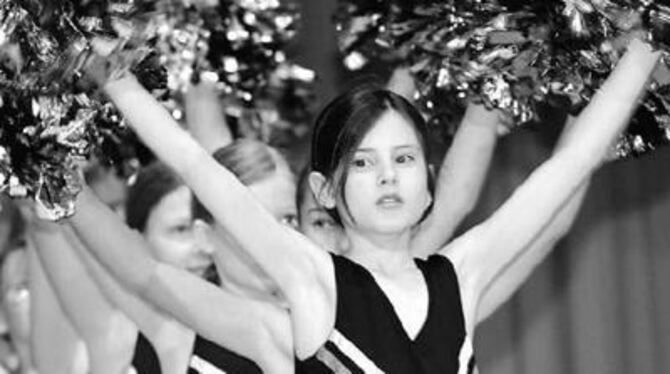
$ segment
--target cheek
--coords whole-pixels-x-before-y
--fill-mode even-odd
[[[147,237],[148,241],[155,256],[159,261],[180,267],[186,266],[185,261],[187,259],[189,251],[185,243],[181,243],[174,240],[163,234],[152,234]]]
[[[321,246],[328,242],[329,235],[328,231],[322,228],[310,225],[307,226],[310,226],[306,228],[305,233],[306,236],[315,243]]]
[[[362,173],[350,175],[344,187],[343,194],[339,198],[344,198],[351,209],[355,205],[362,203],[370,199],[370,197],[376,193],[376,180],[370,177],[372,173]]]
[[[415,195],[420,195],[422,198],[429,194],[428,181],[428,176],[427,171],[424,166],[423,167],[415,168],[406,170],[406,175],[401,179],[403,182],[405,190],[406,189],[410,192]]]

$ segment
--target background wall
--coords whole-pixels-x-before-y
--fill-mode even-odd
[[[579,217],[572,231],[508,303],[479,327],[475,343],[481,373],[670,373],[670,174],[670,149],[664,148],[640,159],[621,161],[606,165],[595,177]],[[346,73],[339,62],[331,17],[335,4],[335,0],[301,0],[303,11],[303,27],[293,52],[297,61],[319,72],[318,97],[322,104],[363,75],[374,73],[385,79],[389,74],[383,67],[374,66],[357,75]],[[520,130],[500,140],[487,185],[476,212],[465,226],[475,223],[492,212],[550,151],[553,132],[548,124],[542,131]]]

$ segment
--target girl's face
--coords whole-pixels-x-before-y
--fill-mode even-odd
[[[343,193],[346,204],[342,201],[338,201],[337,207],[345,225],[378,234],[397,233],[410,228],[418,222],[431,201],[427,180],[427,169],[422,146],[412,125],[395,110],[387,110],[377,121],[363,139],[354,153],[349,165],[342,166],[348,168],[348,174]]]
[[[201,276],[212,263],[210,253],[196,243],[193,227],[193,220],[191,210],[192,193],[186,186],[181,186],[163,197],[151,211],[149,215],[145,226],[144,235],[150,245],[153,254],[158,260],[192,272]]]
[[[301,232],[320,247],[334,253],[340,254],[345,252],[344,235],[342,228],[316,200],[310,190],[306,192],[299,208],[300,212],[300,217],[299,228]]]
[[[248,187],[255,196],[270,213],[280,222],[292,228],[297,228],[297,210],[295,201],[296,187],[295,177],[288,171],[280,167],[279,169],[266,179],[253,183]]]

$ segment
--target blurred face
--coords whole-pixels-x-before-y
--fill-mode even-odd
[[[299,230],[320,247],[334,253],[340,254],[345,252],[344,237],[344,232],[340,226],[328,213],[325,208],[318,203],[311,191],[307,191],[299,208],[300,212]]]
[[[297,228],[297,210],[295,201],[296,187],[295,179],[290,171],[280,169],[265,179],[254,183],[248,186],[251,191],[254,195],[271,214],[281,223],[293,228]]]
[[[337,207],[345,225],[361,230],[379,234],[400,232],[409,229],[419,221],[424,211],[429,205],[431,200],[427,183],[427,169],[422,146],[412,125],[396,111],[387,110],[377,121],[365,136],[355,152],[349,165],[345,165],[349,170],[343,193],[349,215],[342,198],[338,198]]]
[[[211,265],[212,261],[209,253],[196,244],[193,227],[193,221],[191,209],[191,202],[192,196],[190,190],[185,186],[181,186],[163,197],[151,211],[145,225],[144,236],[150,244],[153,254],[158,260],[192,272],[198,275],[202,276],[207,268]]]

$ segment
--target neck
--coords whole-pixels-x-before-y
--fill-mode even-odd
[[[406,230],[400,233],[388,234],[374,234],[366,233],[364,234],[353,229],[348,229],[347,232],[351,245],[351,250],[347,253],[347,257],[372,271],[387,274],[397,274],[398,270],[402,270],[414,266],[413,258],[410,249],[410,231]]]

